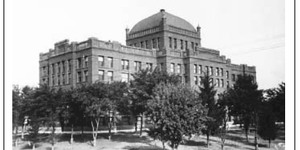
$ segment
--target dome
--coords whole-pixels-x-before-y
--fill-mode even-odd
[[[167,18],[166,19],[166,24],[169,25],[177,27],[183,29],[191,31],[196,32],[195,28],[188,22],[185,20],[181,18],[164,11],[164,9],[161,10],[161,11],[147,18],[142,20],[139,22],[131,29],[129,34],[141,31],[155,27],[159,26],[161,22],[163,17]]]

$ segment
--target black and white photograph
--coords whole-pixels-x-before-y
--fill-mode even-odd
[[[5,112],[4,144],[6,149],[19,150],[227,150],[287,150],[294,148],[294,114],[294,76],[293,17],[286,14],[294,14],[292,1],[288,0],[171,0],[154,0],[148,1],[128,0],[5,0],[5,79],[6,95],[4,108]],[[288,91],[287,96],[285,92],[286,83]]]

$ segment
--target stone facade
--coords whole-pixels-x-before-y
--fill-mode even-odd
[[[49,85],[55,87],[62,87],[64,88],[75,87],[80,84],[91,83],[99,80],[108,81],[127,81],[131,79],[131,74],[141,69],[158,67],[171,73],[179,74],[182,78],[182,82],[193,86],[200,85],[200,81],[205,71],[212,76],[213,82],[216,86],[218,93],[224,91],[228,86],[232,86],[238,75],[244,74],[249,74],[256,78],[256,70],[254,66],[241,65],[231,64],[231,60],[222,55],[221,56],[219,51],[202,47],[201,42],[201,31],[199,26],[195,29],[190,23],[178,17],[161,10],[161,11],[139,22],[130,30],[126,28],[126,45],[122,45],[117,42],[108,42],[99,40],[96,38],[90,38],[87,40],[79,43],[66,40],[59,42],[54,45],[54,49],[50,49],[49,52],[40,54],[40,83]]]

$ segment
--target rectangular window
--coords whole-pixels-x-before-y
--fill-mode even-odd
[[[188,76],[185,76],[185,83],[188,83]]]
[[[235,81],[236,80],[235,75],[236,74],[232,74],[232,81]]]
[[[156,39],[152,39],[152,46],[153,48],[157,48],[157,46]]]
[[[221,85],[219,86],[224,87],[224,81],[225,80],[221,79]]]
[[[177,73],[179,73],[180,75],[181,71],[181,64],[177,64]]]
[[[98,62],[99,66],[104,66],[104,56],[98,56]]]
[[[113,80],[113,71],[108,71],[108,79],[111,83]]]
[[[187,51],[188,47],[188,41],[185,41],[185,48]]]
[[[223,69],[224,68],[220,68],[220,76],[224,76]]]
[[[177,49],[177,40],[178,39],[174,38],[174,49]]]
[[[220,68],[216,67],[216,76],[219,76],[219,69]]]
[[[144,42],[142,42],[144,41],[140,42],[141,48],[144,48]]]
[[[158,50],[160,47],[160,38],[157,38],[157,44],[158,48],[157,46]]]
[[[230,84],[228,80],[227,83],[227,88],[230,88]]]
[[[104,79],[104,70],[98,70],[98,72],[99,80],[103,81]]]
[[[183,50],[183,40],[180,40],[180,49]]]
[[[198,77],[196,76],[194,76],[194,79],[195,85],[198,85]]]
[[[77,83],[80,83],[82,81],[81,72],[79,72],[81,71],[77,72]]]
[[[55,84],[55,79],[53,75],[52,77],[52,86],[56,85]]]
[[[159,65],[160,70],[163,70],[163,67],[164,63],[160,63],[160,67]]]
[[[198,65],[194,64],[194,74],[197,74],[197,66]]]
[[[201,74],[202,74],[202,65],[199,65],[198,68],[198,73]]]
[[[188,69],[187,64],[184,64],[185,75],[186,74],[188,74]]]
[[[171,63],[171,73],[174,73],[175,71],[175,64],[173,63]]]
[[[87,68],[88,66],[88,56],[85,56],[84,59],[85,63],[84,61],[84,67]]]
[[[61,72],[60,73],[61,69],[59,61],[57,64],[58,72],[59,75]]]
[[[66,83],[65,80],[65,74],[62,74],[62,84],[64,85]]]
[[[140,71],[141,69],[141,62],[137,61],[134,61],[134,65],[135,71]]]
[[[209,68],[210,67],[206,66],[206,72],[209,76]]]
[[[209,80],[210,86],[213,86],[213,78],[210,78]]]
[[[67,84],[70,84],[71,82],[71,73],[68,73],[68,77]]]
[[[129,70],[129,60],[121,60],[122,69],[125,70]]]
[[[88,70],[85,70],[84,73],[84,81],[87,82],[88,82]]]
[[[172,48],[172,39],[173,38],[169,37],[169,48]]]
[[[108,64],[109,66],[107,67],[112,68],[113,68],[113,58],[112,57],[108,57],[107,60],[108,60]]]
[[[226,78],[229,79],[229,73],[230,72],[226,71]]]
[[[198,47],[198,43],[195,43],[196,47]]]
[[[210,67],[209,70],[209,75],[213,75],[213,67]]]
[[[220,87],[220,83],[219,79],[216,79],[216,83],[217,87]]]
[[[151,72],[153,68],[153,64],[151,63],[146,63],[146,68],[148,68]]]
[[[128,82],[129,81],[129,77],[128,73],[122,73],[121,76],[121,81],[124,82]]]
[[[66,73],[65,72],[65,61],[62,61],[62,74]]]
[[[71,71],[71,59],[69,59],[68,62],[68,73],[72,72]]]
[[[60,79],[61,81],[60,76],[59,74],[57,78],[58,82],[58,85],[60,85]]]
[[[82,65],[81,62],[81,58],[77,58],[77,69],[80,69]]]
[[[46,66],[42,67],[42,76],[46,75],[46,67],[44,67]]]
[[[145,41],[146,47],[146,49],[149,49],[149,44],[148,40]]]
[[[191,47],[193,51],[194,49],[194,42],[191,42]]]

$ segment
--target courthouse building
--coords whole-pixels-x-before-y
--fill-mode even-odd
[[[40,54],[40,83],[55,87],[64,87],[62,88],[74,87],[86,83],[92,83],[96,81],[127,81],[132,78],[131,74],[146,68],[153,69],[157,67],[180,76],[183,82],[192,86],[200,85],[201,76],[206,72],[211,76],[218,92],[224,91],[228,86],[232,86],[238,75],[244,74],[249,74],[256,78],[256,70],[254,66],[232,64],[231,60],[220,54],[220,51],[203,47],[201,43],[201,27],[195,27],[185,20],[169,13],[162,9],[157,13],[140,21],[131,29],[125,29],[126,33],[126,45],[123,45],[118,42],[102,41],[93,37],[81,42],[70,42],[66,40],[55,43],[54,48],[49,50],[49,52]]]

